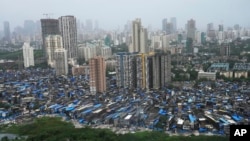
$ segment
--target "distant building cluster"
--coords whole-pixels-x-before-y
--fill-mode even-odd
[[[137,19],[132,22],[132,42],[130,46],[129,52],[121,52],[116,54],[115,57],[117,64],[115,69],[116,71],[116,79],[118,87],[127,88],[132,88],[137,89],[135,88],[148,89],[156,89],[161,88],[167,85],[171,80],[171,59],[170,54],[166,49],[165,52],[159,51],[161,52],[150,51],[147,41],[147,34],[148,36],[147,30],[141,26],[141,19]],[[167,37],[162,42],[166,43]]]
[[[87,61],[92,58],[97,56],[101,56],[105,58],[106,59],[108,59],[112,57],[112,52],[111,47],[105,45],[104,43],[100,42],[90,42],[92,43],[86,42],[88,43],[78,45],[78,58],[82,58],[86,60],[84,61]]]

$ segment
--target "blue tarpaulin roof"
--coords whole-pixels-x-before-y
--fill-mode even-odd
[[[102,106],[102,104],[98,104],[94,105],[94,108],[98,108]]]
[[[92,112],[92,109],[89,109],[84,111],[81,113],[86,114]]]
[[[166,113],[166,110],[160,109],[158,113],[161,115],[166,115],[167,111]]]
[[[64,110],[69,111],[71,111],[75,109],[74,107],[68,107]]]
[[[238,121],[242,120],[242,117],[236,114],[235,114],[232,116],[233,120]]]
[[[197,119],[195,117],[190,114],[189,113],[189,118],[191,122],[193,122]]]

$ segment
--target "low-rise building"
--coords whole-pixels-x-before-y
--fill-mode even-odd
[[[199,73],[198,71],[198,79],[206,78],[207,79],[212,80],[216,80],[216,73],[214,72],[204,72],[200,71]]]

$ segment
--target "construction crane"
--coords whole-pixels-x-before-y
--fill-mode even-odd
[[[52,13],[44,13],[43,16],[44,16],[48,19],[50,19],[50,17],[54,14]]]

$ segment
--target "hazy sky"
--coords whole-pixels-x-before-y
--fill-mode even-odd
[[[119,27],[123,30],[124,25],[128,20],[132,20],[136,18],[141,18],[143,26],[146,27],[151,24],[154,29],[161,28],[162,19],[164,18],[177,17],[177,28],[183,28],[187,21],[192,18],[196,20],[196,26],[200,29],[205,29],[207,24],[208,23],[213,22],[217,30],[217,25],[222,23],[226,26],[232,26],[237,23],[245,27],[250,27],[250,0],[0,0],[0,31],[3,27],[3,21],[9,21],[12,30],[14,26],[20,25],[23,26],[23,21],[28,19],[33,20],[39,20],[45,17],[43,13],[52,13],[52,18],[57,18],[64,15],[74,15],[75,17],[83,22],[87,19],[98,20],[99,22],[99,27],[106,29],[116,29]]]

